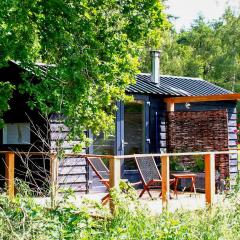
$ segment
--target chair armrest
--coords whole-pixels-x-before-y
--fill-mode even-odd
[[[132,186],[134,186],[142,184],[142,181],[137,182],[131,183],[129,184]]]
[[[100,182],[107,183],[109,183],[109,179],[100,179]]]
[[[161,183],[163,181],[160,179],[153,179],[148,182],[148,183],[152,182],[153,183]]]

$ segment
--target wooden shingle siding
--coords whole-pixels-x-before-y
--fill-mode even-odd
[[[234,127],[229,126],[229,122],[228,120],[228,124],[229,128],[228,126],[228,132],[230,132],[230,133],[235,131],[236,130],[236,126]]]
[[[230,108],[228,108],[228,127],[229,139],[229,148],[237,148],[237,136],[236,132],[237,128],[237,113],[235,105]],[[238,158],[237,154],[230,154],[229,159],[230,157],[230,178],[233,179],[234,179],[235,174],[237,174],[239,170],[238,167]]]
[[[65,149],[72,149],[72,147],[73,147],[80,142],[76,141],[64,141],[62,142],[61,143],[61,147]],[[56,148],[56,146],[60,145],[58,144],[60,143],[56,142],[60,140],[55,140],[55,141],[51,141],[51,147],[52,149]],[[82,148],[85,149],[87,148]]]
[[[75,157],[71,157],[65,156],[67,157],[59,161],[59,170],[58,181],[60,189],[66,189],[70,188],[76,192],[88,192],[88,172],[87,174],[88,169],[85,158]],[[61,150],[62,148],[66,154],[72,153],[72,147],[80,142],[76,141],[69,141],[68,138],[69,128],[64,125],[59,119],[55,113],[50,119],[50,142],[52,151],[56,151],[56,147],[60,146]],[[81,153],[86,154],[86,148],[83,148]]]
[[[160,131],[159,135],[160,147],[160,152],[166,152],[166,118],[165,120],[166,112],[164,111],[160,111],[159,115],[160,119],[160,125],[159,129]],[[163,108],[164,108],[164,105],[160,106]]]
[[[233,133],[229,131],[229,139],[237,141],[237,134],[235,133]]]
[[[67,166],[69,167],[63,166],[59,167],[59,175],[77,174],[78,176],[81,172],[81,174],[86,174],[86,167],[84,166],[72,165],[74,166]]]
[[[232,158],[236,158],[237,160],[237,155],[238,157],[237,153],[235,154],[230,154],[228,155]]]
[[[236,121],[230,120],[228,122],[228,126],[230,127],[234,127],[231,129],[235,128],[236,130],[237,122]]]
[[[160,150],[164,152],[166,151],[166,140],[161,140],[160,143]]]
[[[51,132],[55,132],[55,134],[57,133],[61,134],[65,132],[68,132],[69,130],[69,128],[63,124],[62,123],[52,122],[51,120],[51,123],[50,128]]]
[[[77,165],[84,166],[86,166],[86,162],[85,158],[69,157],[66,157],[63,162],[62,160],[59,164],[59,167],[67,166],[66,167]]]
[[[59,185],[61,190],[62,189],[64,190],[71,189],[75,192],[86,192],[89,190],[86,188],[86,184],[85,183],[81,183],[77,182],[79,183],[66,183],[62,184],[60,183]]]
[[[229,147],[232,148],[236,147],[236,140],[229,140]]]
[[[62,133],[56,132],[51,132],[50,135],[51,140],[54,141],[59,140],[59,138],[62,139],[67,139],[68,133],[69,132],[60,132]]]
[[[86,179],[85,174],[70,174],[70,173],[63,175],[59,174],[58,180],[59,178],[59,184],[68,184],[72,183],[70,184],[77,183],[85,183],[86,181]]]
[[[59,179],[58,177],[60,188],[64,189],[71,188],[76,192],[86,192],[87,190],[88,182],[87,171],[86,160],[83,158],[71,157],[73,158],[67,157],[59,162]]]
[[[166,150],[166,136],[165,115],[165,104],[161,98],[153,96],[151,96],[150,99],[151,104],[150,105],[150,112],[149,110],[150,118],[149,116],[150,124],[149,122],[150,128],[149,130],[151,142],[150,147],[150,152],[165,152]]]

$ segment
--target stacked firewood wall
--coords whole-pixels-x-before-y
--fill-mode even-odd
[[[167,148],[169,152],[178,152],[215,151],[221,151],[228,150],[228,129],[227,110],[212,110],[210,111],[172,112],[168,112],[166,121],[167,129]],[[221,178],[226,178],[229,174],[229,159],[228,155],[217,155],[216,158],[216,170],[218,170]],[[190,157],[186,157],[182,159],[185,165],[194,165],[194,160]]]

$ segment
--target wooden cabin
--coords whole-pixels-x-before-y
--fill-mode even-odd
[[[84,149],[84,153],[103,154],[126,155],[137,153],[152,153],[167,152],[224,150],[237,147],[236,138],[237,121],[236,104],[240,96],[199,78],[182,77],[178,76],[159,75],[159,51],[152,51],[153,68],[152,73],[143,73],[136,76],[136,84],[129,86],[126,93],[133,96],[134,101],[125,103],[117,102],[118,109],[116,116],[115,131],[107,140],[103,134],[97,137],[92,135],[89,129],[87,133],[94,143],[88,148]],[[28,96],[15,92],[10,104],[11,109],[4,115],[6,125],[0,132],[0,150],[11,150],[28,151],[34,147],[34,151],[49,151],[55,148],[59,139],[63,140],[63,147],[66,152],[71,152],[72,144],[64,140],[68,133],[68,129],[59,119],[58,115],[52,114],[47,123],[38,110],[31,110],[27,105]],[[71,187],[77,192],[104,191],[104,188],[84,159],[71,157],[59,164],[59,186],[66,188]],[[216,165],[222,178],[229,177],[234,178],[238,170],[236,153],[229,156],[218,156]],[[16,62],[11,62],[8,67],[0,68],[0,81],[12,81],[17,85],[21,80],[20,72],[25,71]],[[122,161],[122,174],[132,182],[139,177],[133,160]],[[24,178],[24,170],[21,162],[16,161],[16,168],[20,170],[21,174],[16,173],[17,177]],[[44,144],[34,130],[42,128],[42,134],[46,139]],[[39,160],[37,164],[48,168],[44,160]],[[4,163],[2,160],[0,170],[4,177]],[[43,69],[47,67],[43,65],[39,67]]]

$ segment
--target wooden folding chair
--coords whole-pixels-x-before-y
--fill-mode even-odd
[[[136,164],[142,179],[143,185],[143,189],[140,194],[139,197],[139,198],[143,196],[144,192],[147,191],[147,192],[152,199],[152,196],[149,189],[153,188],[162,188],[162,178],[160,173],[158,169],[155,161],[153,157],[147,157],[135,156],[135,158]],[[170,184],[173,184],[175,181],[175,179],[170,179]],[[160,197],[162,194],[162,190],[159,195]]]
[[[101,183],[102,182],[105,185],[108,191],[109,191],[110,187],[109,180],[109,170],[104,163],[100,157],[86,157],[87,160],[89,164],[92,168],[93,170],[99,178]],[[108,192],[101,200],[103,205],[104,205],[108,202],[110,198],[110,194]],[[132,183],[129,184],[132,186],[133,186],[137,185],[142,184],[141,180],[140,182]],[[122,180],[126,180],[127,181],[126,179],[122,179]]]
[[[99,177],[100,181],[101,182],[105,185],[108,191],[109,191],[110,187],[109,182],[109,170],[104,163],[100,157],[86,157],[87,160],[89,164],[92,168],[96,175]],[[110,195],[108,192],[101,200],[103,205],[107,203],[110,197]]]

